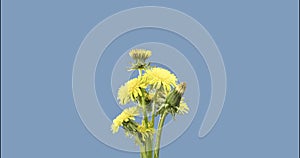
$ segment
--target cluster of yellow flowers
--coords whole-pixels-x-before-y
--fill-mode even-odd
[[[151,50],[139,49],[134,49],[129,52],[129,54],[135,61],[130,69],[131,70],[139,70],[139,76],[130,80],[120,87],[118,91],[118,96],[119,104],[124,105],[131,101],[139,105],[124,109],[122,113],[115,118],[111,127],[112,132],[117,133],[121,125],[125,131],[125,134],[135,136],[138,142],[142,142],[141,145],[145,147],[145,150],[151,151],[153,146],[152,144],[153,136],[155,132],[154,123],[154,118],[160,114],[160,119],[157,134],[158,143],[162,132],[161,131],[165,118],[169,113],[175,116],[175,114],[184,114],[189,112],[189,108],[182,97],[186,87],[184,82],[179,84],[176,76],[168,70],[163,68],[150,66],[150,64],[145,62],[152,54]],[[143,117],[141,124],[137,123],[135,120],[136,116],[140,115],[140,110]],[[143,158],[148,157],[151,153],[144,152]],[[148,114],[152,114],[151,120],[148,120]],[[155,152],[159,149],[159,142]]]
[[[167,92],[170,92],[171,88],[176,86],[177,79],[176,76],[169,71],[165,69],[161,68],[151,68],[153,69],[146,70],[145,74],[141,76],[130,80],[119,88],[118,95],[118,99],[120,104],[123,105],[127,104],[130,100],[135,101],[135,97],[142,96],[142,93],[141,88],[146,88],[149,84],[153,88],[157,90],[161,88]]]

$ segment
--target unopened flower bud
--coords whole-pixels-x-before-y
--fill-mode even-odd
[[[178,85],[177,86],[175,90],[176,90],[182,97],[186,89],[186,84],[187,83],[183,82]]]
[[[184,82],[180,83],[179,85],[177,85],[175,89],[170,93],[169,94],[166,98],[166,104],[168,104],[170,106],[175,107],[179,107],[180,101],[185,91],[186,87],[186,83]]]
[[[146,59],[148,59],[152,54],[153,53],[149,50],[143,49],[134,49],[129,52],[130,57],[134,59],[137,63],[140,62],[144,63]]]
[[[130,57],[135,60],[134,64],[133,62],[130,68],[129,67],[129,71],[133,70],[137,70],[144,69],[148,67],[149,67],[149,63],[144,62],[152,55],[152,53],[150,50],[142,49],[134,49],[129,52]]]

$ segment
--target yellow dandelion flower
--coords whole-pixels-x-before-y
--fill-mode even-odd
[[[150,134],[154,134],[155,131],[153,127],[147,128],[145,126],[139,125],[141,126],[137,126],[139,127],[137,128],[140,133],[144,133],[147,134],[145,133]]]
[[[118,99],[120,104],[123,105],[127,104],[130,100],[130,94],[128,90],[128,84],[124,84],[126,85],[120,87],[118,91]]]
[[[176,76],[169,71],[165,69],[161,68],[151,68],[153,69],[146,70],[146,72],[144,76],[147,80],[149,84],[150,84],[156,89],[160,89],[162,87],[164,90],[169,91],[171,90],[171,86],[175,86],[177,81],[177,80]]]
[[[140,77],[136,78],[135,78],[131,80],[126,83],[128,90],[128,92],[132,101],[134,101],[136,97],[141,96],[142,96],[142,92],[140,88],[146,88],[147,86],[147,85],[144,80]]]
[[[179,112],[177,113],[182,115],[185,114],[189,112],[189,108],[187,104],[186,103],[185,101],[184,103],[184,98],[182,98],[179,105],[178,110],[177,112]]]
[[[150,136],[154,134],[155,133],[155,129],[150,125],[152,124],[148,123],[148,128],[146,127],[146,123],[143,121],[142,120],[142,124],[137,127],[138,132],[142,134],[144,142],[145,140],[145,138]]]
[[[130,120],[135,120],[135,118],[134,117],[139,115],[139,112],[137,107],[129,107],[131,108],[124,109],[122,113],[116,117],[113,121],[113,124],[111,125],[111,129],[113,133],[119,132],[118,131],[119,127],[122,126],[123,122],[128,122]]]
[[[149,58],[152,54],[153,53],[149,50],[143,49],[134,49],[129,52],[130,58],[131,56],[134,60],[138,61],[145,62],[145,60]]]

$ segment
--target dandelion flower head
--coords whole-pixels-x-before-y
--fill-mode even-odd
[[[159,89],[162,87],[164,90],[169,91],[171,90],[171,86],[175,86],[177,81],[177,80],[176,76],[169,71],[165,69],[161,68],[151,68],[153,69],[146,70],[146,72],[144,76],[148,80],[146,81],[154,87],[152,88]]]
[[[122,113],[116,117],[113,121],[113,124],[111,125],[111,129],[113,133],[119,132],[118,131],[119,127],[122,126],[123,121],[124,122],[128,122],[130,120],[135,120],[135,118],[134,117],[139,115],[139,112],[137,107],[129,107],[131,108],[124,109]]]

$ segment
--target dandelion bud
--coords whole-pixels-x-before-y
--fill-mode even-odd
[[[149,58],[152,54],[153,53],[149,50],[143,49],[134,49],[129,52],[130,57],[137,61],[138,62],[145,62],[145,60]]]
[[[180,103],[180,101],[185,91],[186,87],[186,83],[184,82],[183,82],[178,85],[176,87],[167,97],[166,100],[166,104],[167,104],[173,107],[179,107]]]
[[[153,53],[149,50],[143,49],[134,49],[129,52],[130,57],[135,60],[135,63],[132,63],[132,66],[128,69],[131,70],[144,69],[149,66],[149,63],[145,63],[146,59],[148,59],[152,54]]]
[[[182,96],[184,93],[186,89],[186,84],[187,83],[183,82],[178,85],[177,86],[175,90]]]

